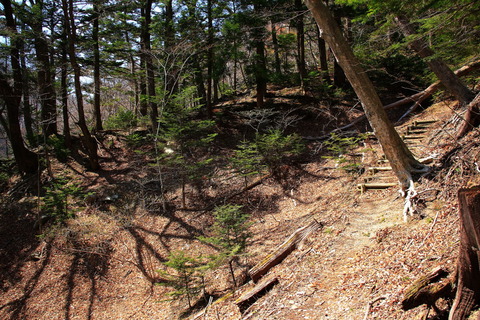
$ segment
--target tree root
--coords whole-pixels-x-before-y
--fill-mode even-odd
[[[414,182],[410,173],[407,179],[402,185],[402,187],[399,191],[402,196],[405,200],[403,211],[403,216],[404,222],[408,222],[408,217],[409,215],[413,217],[416,212],[417,195],[418,194],[415,188]],[[422,176],[430,172],[431,168],[427,166],[423,166],[420,168],[413,169],[411,173],[418,173],[422,174]]]
[[[417,195],[417,193],[415,189],[413,180],[411,178],[409,182],[409,187],[406,192],[402,190],[405,201],[403,210],[403,214],[404,222],[408,222],[408,215],[412,216],[415,214],[416,210],[416,206],[415,201],[414,201]]]

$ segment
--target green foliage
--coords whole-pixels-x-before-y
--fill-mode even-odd
[[[285,162],[289,158],[300,155],[304,150],[304,145],[301,138],[298,134],[283,135],[280,130],[272,130],[264,134],[257,135],[256,141],[257,149],[262,157],[262,163],[266,164],[271,170],[275,169]]]
[[[0,172],[0,190],[3,190],[4,188],[7,184],[9,179],[9,175],[5,172]]]
[[[175,299],[186,297],[189,307],[192,307],[192,299],[204,291],[205,286],[204,279],[204,273],[207,268],[207,263],[200,257],[192,257],[181,251],[180,251],[170,253],[167,261],[163,263],[165,266],[174,270],[173,272],[168,272],[161,270],[157,271],[168,280],[164,283],[159,283],[159,285],[172,287],[173,291],[169,292],[168,295]]]
[[[12,160],[6,159],[0,159],[0,191],[3,191],[8,185],[9,179],[14,172],[15,170],[15,162],[12,158]]]
[[[278,47],[284,50],[288,50],[294,47],[297,41],[296,34],[292,33],[282,33],[277,35]]]
[[[119,108],[116,113],[107,118],[104,123],[104,127],[107,129],[126,129],[131,128],[136,126],[138,121],[137,117],[133,111],[125,108]]]
[[[356,162],[356,156],[350,156],[347,154],[357,147],[358,147],[359,143],[367,138],[367,134],[360,134],[356,136],[347,137],[338,135],[335,133],[331,133],[330,139],[324,142],[324,145],[327,149],[332,155],[330,156],[323,156],[323,158],[331,158],[335,159],[340,166],[338,167],[348,172],[357,172],[361,168],[361,164]]]
[[[223,96],[232,96],[234,93],[234,91],[232,87],[227,83],[225,83],[221,82],[220,84],[219,82],[219,87],[220,95]]]
[[[177,113],[170,112],[165,114],[161,122],[161,129],[158,137],[160,142],[156,145],[162,153],[159,156],[160,165],[169,166],[180,167],[184,169],[184,176],[193,179],[197,178],[205,174],[205,168],[214,160],[211,158],[200,158],[211,145],[217,134],[213,132],[214,125],[214,121],[208,120],[200,120],[192,116],[198,110],[195,108],[178,109]]]
[[[142,135],[138,133],[134,133],[130,134],[125,137],[127,145],[128,145],[132,147],[137,147],[144,143],[145,141],[145,137]]]
[[[264,134],[257,133],[254,142],[249,142],[245,141],[241,143],[231,160],[232,165],[240,175],[245,176],[256,174],[261,172],[268,168],[271,172],[275,172],[276,169],[290,158],[300,155],[304,150],[304,145],[300,136],[296,134],[283,135],[280,130],[271,130]]]
[[[242,212],[242,206],[234,205],[223,205],[215,209],[213,213],[215,220],[212,231],[213,235],[210,237],[199,237],[199,240],[219,246],[221,250],[219,254],[214,256],[210,256],[210,263],[211,267],[216,267],[225,263],[228,262],[232,279],[235,287],[237,286],[233,265],[234,260],[243,253],[246,247],[248,240],[251,235],[248,231],[250,215]]]
[[[71,205],[72,199],[77,199],[84,194],[82,189],[79,184],[70,182],[65,178],[54,179],[50,185],[46,187],[45,194],[42,198],[41,210],[43,215],[54,218],[55,222],[60,223],[70,218],[74,217],[74,211]]]
[[[250,236],[248,229],[249,225],[247,222],[250,216],[250,215],[242,212],[242,206],[236,205],[224,205],[216,208],[213,214],[215,218],[213,229],[213,237],[199,237],[200,240],[217,245],[222,249],[222,252],[230,256],[243,252],[247,244],[247,241]]]
[[[262,163],[262,155],[258,152],[256,144],[251,142],[243,141],[239,146],[237,150],[234,151],[234,154],[230,161],[237,174],[245,177],[258,174],[266,170],[267,166]]]
[[[70,150],[66,147],[65,142],[63,136],[51,135],[47,140],[47,145],[53,148],[53,151],[57,159],[62,162],[66,162],[70,153]]]

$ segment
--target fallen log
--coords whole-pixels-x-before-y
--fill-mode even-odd
[[[247,309],[261,297],[271,290],[275,285],[279,283],[278,277],[273,277],[266,279],[257,284],[254,288],[248,291],[238,298],[235,303],[239,308],[242,313]]]
[[[248,273],[253,281],[256,282],[272,268],[278,264],[286,258],[297,246],[304,239],[309,236],[309,234],[323,227],[323,225],[315,220],[313,220],[309,225],[302,227],[298,229],[283,243],[272,253],[270,254],[259,263],[250,269]]]
[[[447,278],[449,272],[439,266],[431,272],[415,281],[407,290],[402,301],[402,309],[406,311],[425,304],[436,309],[435,303],[438,299],[450,296],[452,294],[454,281],[452,278]]]

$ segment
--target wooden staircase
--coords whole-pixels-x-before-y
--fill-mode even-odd
[[[368,190],[378,190],[398,186],[398,182],[396,177],[393,173],[388,161],[382,153],[382,156],[372,162],[375,164],[366,168],[362,183],[357,184],[357,188],[362,194]],[[434,120],[423,120],[421,121],[415,121],[405,129],[404,133],[401,136],[407,146],[418,159],[421,155],[421,151],[426,146],[423,144],[427,137],[432,125],[438,121]],[[381,148],[377,141],[374,146],[372,142],[376,139],[369,139],[370,147],[377,149],[381,149]],[[382,152],[378,152],[379,155]]]

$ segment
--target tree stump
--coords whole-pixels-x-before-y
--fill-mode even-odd
[[[479,302],[480,292],[480,258],[479,254],[480,242],[480,186],[476,186],[471,188],[463,188],[458,191],[460,222],[460,250],[457,265],[457,289],[454,302],[449,314],[449,320],[461,320],[466,319],[469,315],[473,306]]]

